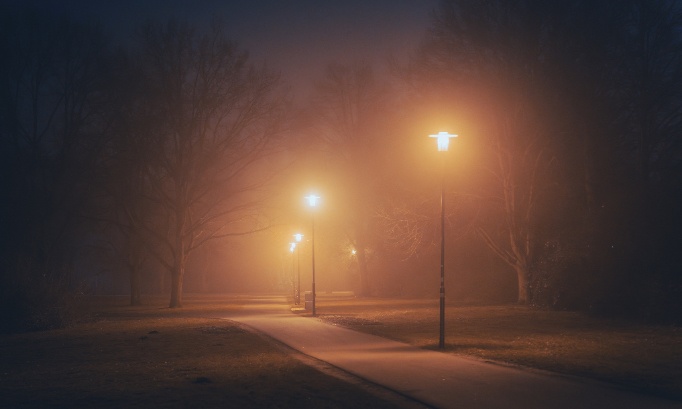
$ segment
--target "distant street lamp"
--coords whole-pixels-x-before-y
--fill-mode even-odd
[[[315,249],[314,245],[315,243],[314,239],[315,221],[315,209],[317,205],[318,200],[321,197],[311,194],[305,197],[308,201],[308,203],[312,210],[311,212],[312,216],[311,242],[312,262],[312,315],[316,317],[316,300],[315,277]]]
[[[291,269],[292,285],[294,294],[294,300],[296,300],[296,296],[297,296],[296,292],[296,288],[294,284],[293,283],[293,279],[295,268],[295,264],[294,251],[296,250],[297,244],[298,243],[293,242],[289,242],[290,246],[289,250],[292,256],[292,271]]]
[[[443,156],[441,159],[441,252],[440,275],[440,320],[439,343],[439,348],[443,350],[445,343],[445,295],[444,276],[445,248],[445,212],[444,193],[445,171],[445,159]],[[449,142],[450,138],[457,137],[457,135],[444,132],[440,132],[437,134],[428,135],[437,139],[438,152],[443,152],[448,151]]]
[[[295,300],[295,304],[298,305],[300,304],[300,288],[301,290],[300,283],[300,250],[298,246],[295,248],[297,249],[296,254],[297,252],[297,265],[298,269],[297,276],[297,290]],[[293,235],[296,241],[296,243],[300,243],[302,241],[303,235],[304,234],[298,233]]]

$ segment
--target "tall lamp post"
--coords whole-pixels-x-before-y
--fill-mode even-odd
[[[300,288],[301,290],[300,283],[300,250],[298,246],[296,247],[297,259],[297,265],[298,269],[297,276],[297,290],[295,300],[295,304],[298,305],[300,304]],[[297,244],[301,242],[303,237],[303,234],[299,233],[292,235],[295,239]]]
[[[439,343],[439,348],[443,350],[445,343],[445,297],[444,274],[445,250],[445,213],[444,192],[445,170],[445,159],[442,155],[441,160],[441,249],[440,272],[440,320]],[[439,153],[448,151],[449,142],[450,138],[457,137],[457,135],[446,132],[440,132],[437,134],[428,135],[436,139]]]
[[[308,203],[312,210],[312,218],[311,241],[312,263],[312,315],[316,317],[316,299],[315,276],[315,243],[314,239],[315,221],[315,210],[319,197],[314,194],[311,194],[305,197],[308,201]]]

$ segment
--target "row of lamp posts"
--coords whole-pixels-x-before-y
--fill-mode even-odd
[[[440,200],[441,206],[441,244],[440,267],[439,315],[439,348],[443,350],[445,343],[445,271],[444,267],[445,263],[445,199],[444,195],[445,185],[445,157],[441,156],[441,196]],[[315,257],[315,244],[314,240],[315,224],[315,210],[320,197],[311,193],[306,198],[311,209],[312,218],[311,239],[312,267],[312,315],[316,317]],[[449,144],[449,140],[458,135],[445,132],[439,132],[428,136],[436,139],[439,153],[448,151]],[[297,290],[295,293],[295,300],[296,304],[300,304],[300,254],[297,259],[299,260],[297,283]],[[303,235],[299,233],[294,235],[296,241],[291,243],[290,251],[293,253],[297,248],[297,244],[301,242]]]
[[[300,304],[300,260],[299,243],[301,242],[304,235],[299,233],[293,235],[295,241],[290,243],[290,249],[289,249],[292,254],[292,275],[294,270],[294,265],[297,265],[298,269],[297,276],[297,285],[295,286],[294,295],[295,303],[296,305]],[[293,257],[294,252],[296,252],[296,258]]]
[[[312,211],[311,242],[312,264],[312,315],[316,317],[316,293],[315,270],[315,209],[320,198],[321,197],[311,194],[305,197]],[[293,254],[296,250],[298,268],[297,277],[297,284],[294,296],[296,305],[300,304],[300,294],[301,290],[300,275],[300,253],[298,250],[298,246],[305,235],[298,233],[293,235],[295,241],[290,243],[290,252]],[[293,268],[293,259],[292,261],[292,270]]]

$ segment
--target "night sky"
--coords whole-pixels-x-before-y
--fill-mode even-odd
[[[213,0],[188,1],[184,0],[117,0],[1,0],[5,4],[22,5],[31,4],[42,10],[58,15],[65,14],[80,19],[101,21],[107,30],[117,38],[125,40],[137,25],[149,18],[163,21],[173,17],[187,20],[198,25],[209,24],[213,17],[224,19],[228,24],[230,37],[249,52],[255,63],[265,62],[273,70],[281,72],[284,78],[294,86],[294,93],[299,96],[306,93],[311,85],[311,78],[319,77],[323,67],[330,62],[350,63],[356,61],[367,61],[380,66],[387,57],[405,58],[416,46],[426,30],[432,11],[437,6],[437,0],[296,0],[292,1],[260,0],[239,1]]]

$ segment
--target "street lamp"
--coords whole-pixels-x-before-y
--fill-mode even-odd
[[[443,156],[441,159],[441,252],[440,275],[440,320],[439,343],[439,348],[443,350],[445,343],[445,297],[444,274],[445,248],[445,215],[444,191],[445,169],[445,159]],[[448,151],[449,142],[450,138],[457,137],[457,135],[446,132],[440,132],[436,134],[429,135],[429,137],[436,138],[439,153]]]
[[[296,250],[297,248],[297,265],[298,269],[297,276],[297,290],[295,300],[295,304],[298,305],[300,304],[300,250],[297,245]],[[303,235],[304,234],[298,233],[293,235],[296,241],[296,243],[300,243],[302,241]]]
[[[296,288],[293,283],[293,279],[295,267],[294,266],[295,263],[294,252],[297,246],[297,243],[293,242],[289,242],[290,246],[289,250],[292,256],[292,270],[291,270],[293,293],[294,291],[294,300],[296,300]]]
[[[438,151],[448,151],[449,143],[449,139],[455,137],[459,136],[455,134],[450,134],[447,132],[439,132],[438,134],[433,134],[428,136],[430,137],[438,139],[437,140]]]
[[[314,194],[311,194],[305,197],[308,201],[309,206],[312,208],[312,220],[311,241],[312,263],[312,315],[316,317],[316,300],[315,277],[315,250],[314,245],[315,213],[315,209],[320,198],[320,197]]]

